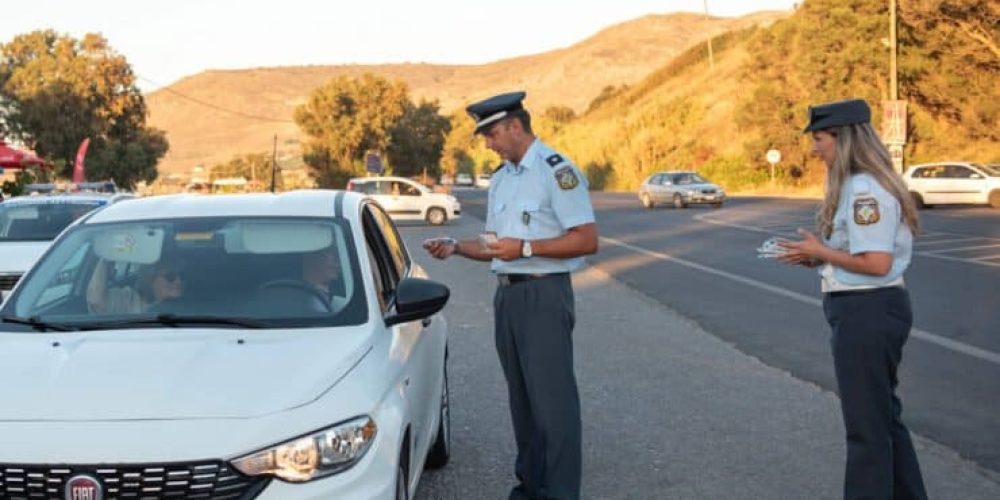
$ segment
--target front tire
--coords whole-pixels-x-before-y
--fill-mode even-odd
[[[427,222],[432,225],[440,225],[444,224],[447,220],[447,215],[443,208],[437,207],[433,207],[427,210],[426,218]]]
[[[990,191],[988,198],[989,205],[993,208],[1000,208],[1000,189]]]
[[[672,201],[673,207],[676,209],[683,209],[687,207],[687,205],[684,201],[682,196],[679,194],[674,194]]]
[[[447,355],[446,358],[443,377],[443,384],[439,412],[439,423],[436,440],[432,445],[428,453],[425,463],[425,469],[439,469],[447,465],[450,459],[451,444],[450,407],[450,398],[448,382],[447,361]]]
[[[652,199],[648,193],[643,193],[641,197],[641,203],[644,208],[648,209],[652,209],[655,205]]]

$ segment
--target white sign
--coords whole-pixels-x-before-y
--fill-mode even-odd
[[[773,165],[779,162],[781,158],[780,151],[773,149],[766,152],[766,160]]]

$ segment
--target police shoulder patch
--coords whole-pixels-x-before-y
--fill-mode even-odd
[[[549,167],[555,167],[564,161],[562,157],[558,154],[553,154],[546,158],[546,162],[551,166]]]
[[[576,188],[579,184],[579,179],[572,166],[568,165],[559,169],[555,172],[555,176],[560,189],[565,190],[570,190]]]
[[[879,222],[880,218],[880,214],[878,202],[874,197],[861,197],[855,199],[853,205],[853,218],[855,223],[859,225],[870,225]]]

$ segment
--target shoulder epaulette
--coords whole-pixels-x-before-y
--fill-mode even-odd
[[[562,157],[558,154],[553,154],[546,158],[546,162],[553,168],[560,164],[564,161]]]

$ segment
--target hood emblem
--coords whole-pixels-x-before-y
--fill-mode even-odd
[[[103,488],[100,483],[96,478],[89,475],[78,475],[69,479],[66,484],[64,500],[104,500]]]

